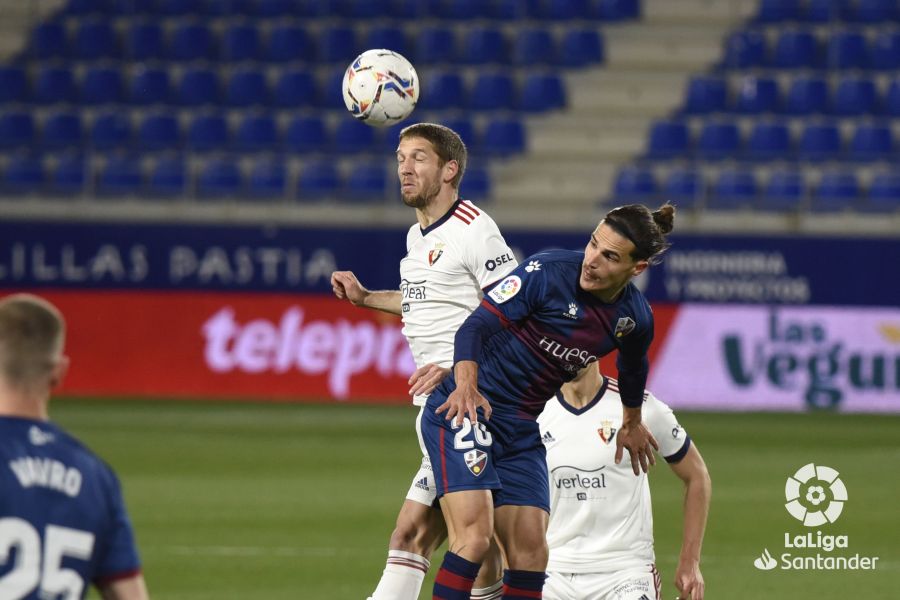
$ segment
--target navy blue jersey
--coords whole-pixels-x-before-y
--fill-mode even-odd
[[[131,525],[123,501],[119,483],[111,468],[65,431],[48,422],[22,418],[0,417],[0,597],[30,599],[84,598],[90,584],[132,576],[141,571]]]
[[[642,293],[630,282],[614,303],[608,304],[580,288],[579,281],[584,252],[554,250],[537,254],[526,260],[486,294],[481,305],[460,328],[457,337],[456,360],[476,360],[479,364],[479,389],[494,410],[511,411],[520,416],[535,418],[564,381],[570,381],[580,369],[617,349],[619,374],[623,404],[640,407],[648,370],[647,352],[653,337],[653,316],[649,305]],[[453,389],[455,382],[448,377],[448,389]],[[466,339],[475,341],[466,349]],[[473,336],[473,330],[481,333]]]

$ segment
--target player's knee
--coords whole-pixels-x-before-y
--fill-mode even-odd
[[[545,538],[541,537],[535,537],[527,540],[521,540],[507,549],[508,568],[514,570],[537,571],[545,571],[549,557],[549,550]]]
[[[401,514],[391,535],[390,542],[390,549],[410,552],[428,558],[443,541],[446,536],[442,527],[427,519],[417,519]]]
[[[457,538],[452,545],[451,550],[456,553],[461,554],[469,560],[473,562],[481,563],[487,555],[491,545],[491,535],[476,528],[470,528],[460,532]]]
[[[496,544],[492,544],[480,568],[476,582],[476,587],[486,587],[502,579],[503,575],[503,564],[501,555]]]

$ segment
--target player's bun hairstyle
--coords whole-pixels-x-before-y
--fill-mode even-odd
[[[399,137],[401,141],[407,138],[415,137],[422,138],[430,142],[441,160],[441,166],[452,160],[458,163],[458,172],[450,183],[453,188],[458,189],[466,167],[467,159],[467,149],[461,137],[453,130],[443,125],[431,123],[416,123],[401,130]]]
[[[7,383],[15,387],[28,387],[41,381],[41,379],[50,375],[57,363],[62,350],[65,334],[65,325],[61,314],[52,304],[36,296],[25,294],[16,294],[3,299],[0,303],[0,374]]]
[[[658,264],[661,260],[661,255],[672,245],[666,241],[666,236],[674,229],[675,206],[667,203],[652,213],[646,206],[639,204],[633,204],[618,207],[608,212],[603,222],[607,224],[618,233],[631,241],[635,247],[632,257],[635,261],[646,260],[651,264]]]

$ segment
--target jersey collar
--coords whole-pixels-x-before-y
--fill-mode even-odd
[[[608,385],[608,378],[604,376],[601,386],[594,398],[584,406],[580,408],[575,408],[565,401],[560,390],[556,392],[556,398],[562,407],[571,413],[577,416],[586,412],[592,408],[601,400],[607,389]]]
[[[446,222],[453,214],[462,201],[462,198],[458,198],[445,214],[440,218],[429,226],[423,229],[420,226],[420,232],[423,237]]]

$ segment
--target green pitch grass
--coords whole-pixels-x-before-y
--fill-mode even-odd
[[[394,517],[417,464],[418,449],[412,429],[414,409],[342,405],[266,405],[78,400],[58,399],[51,416],[107,459],[120,474],[136,529],[151,593],[158,600],[285,599],[364,600],[379,578]],[[900,417],[823,414],[794,415],[685,413],[680,418],[704,455],[712,475],[714,494],[702,565],[710,600],[896,598],[900,582]],[[766,548],[777,558],[784,550],[784,533],[806,533],[783,509],[785,479],[809,461],[838,469],[850,495],[838,522],[822,529],[823,533],[848,535],[849,547],[834,554],[879,556],[876,571],[759,571],[751,564]],[[680,539],[680,483],[663,463],[652,474],[658,566],[663,576],[664,600],[676,597],[672,581]],[[431,577],[420,598],[430,598]],[[798,556],[816,551],[793,550]]]

